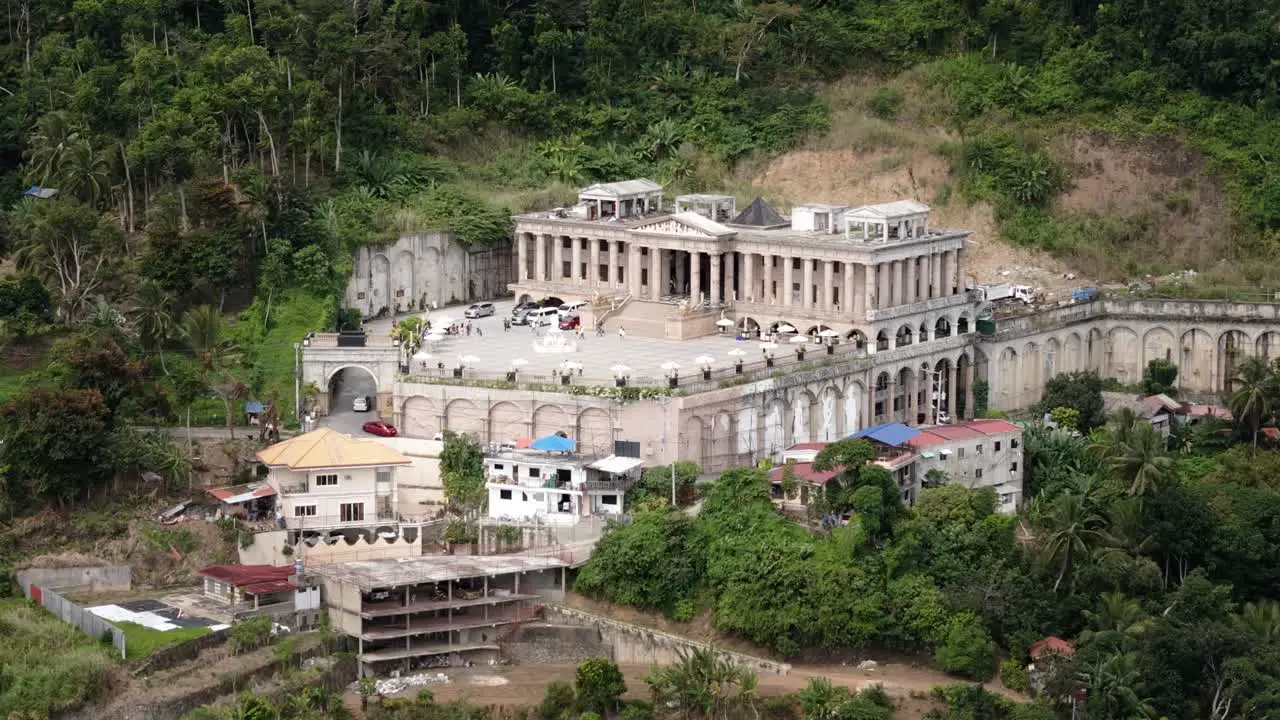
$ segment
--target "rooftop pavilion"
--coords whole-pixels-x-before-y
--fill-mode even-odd
[[[579,194],[579,207],[585,210],[587,220],[609,221],[642,216],[662,210],[663,194],[663,187],[650,179],[639,179],[608,183],[599,183],[586,187]]]
[[[736,198],[730,195],[704,194],[687,194],[676,197],[675,203],[677,212],[691,211],[718,223],[728,223],[737,215]]]

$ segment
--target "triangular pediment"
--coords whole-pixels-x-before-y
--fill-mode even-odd
[[[734,234],[733,230],[694,212],[681,212],[652,221],[633,228],[632,232],[640,232],[709,239],[713,239]]]

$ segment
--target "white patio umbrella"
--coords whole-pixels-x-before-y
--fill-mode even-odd
[[[795,327],[787,323],[783,323],[776,328],[776,331],[780,333],[793,333],[797,331]]]
[[[616,364],[610,367],[610,371],[618,375],[626,375],[630,373],[633,369],[623,364]]]
[[[425,351],[418,351],[412,355],[411,360],[415,362],[420,362],[424,363],[432,358],[432,355],[431,355]]]
[[[524,366],[529,364],[529,361],[524,358],[519,357],[511,359],[510,363],[512,367],[519,367]]]
[[[694,363],[700,365],[709,366],[715,362],[715,358],[711,356],[707,355],[700,355],[694,359]]]
[[[789,342],[796,344],[803,344],[811,342],[811,337],[804,335],[798,335],[791,338]]]
[[[819,336],[825,338],[835,338],[840,337],[840,333],[830,328],[822,329],[818,334]]]
[[[474,363],[479,361],[478,357],[474,355],[463,355],[458,358],[459,362],[463,364],[469,364]]]
[[[745,356],[747,352],[739,348],[735,348],[726,353],[730,356],[737,357]]]
[[[673,361],[668,361],[661,364],[660,367],[662,370],[669,371],[675,371],[679,369],[679,364]]]
[[[721,318],[715,322],[715,325],[721,327],[733,327],[736,323],[735,321],[727,318]]]

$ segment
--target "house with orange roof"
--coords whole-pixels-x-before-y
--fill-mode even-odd
[[[412,465],[410,458],[386,444],[371,439],[355,438],[328,428],[322,428],[280,442],[257,453],[257,458],[268,470],[265,483],[277,496],[277,522],[290,530],[320,530],[394,523],[400,520],[397,486],[397,472]]]
[[[915,471],[916,492],[935,484],[959,483],[971,488],[993,488],[997,494],[998,508],[1003,513],[1015,513],[1022,503],[1023,467],[1022,431],[1019,426],[1002,420],[983,419],[962,423],[924,428],[908,442],[916,451]]]

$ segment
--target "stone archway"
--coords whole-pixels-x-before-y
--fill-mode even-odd
[[[384,310],[389,310],[393,307],[392,292],[391,264],[385,254],[378,254],[373,256],[371,263],[370,284],[372,294],[370,307],[374,316],[382,315]]]
[[[1011,410],[1020,407],[1020,394],[1018,390],[1021,384],[1019,377],[1020,359],[1016,350],[1011,347],[1006,347],[1000,353],[997,359],[996,385],[989,388],[991,393],[990,404],[1002,410]]]
[[[862,383],[857,381],[852,381],[845,387],[844,398],[844,435],[848,435],[860,430],[864,426],[863,411],[866,395],[866,390]]]
[[[1203,330],[1196,328],[1184,332],[1180,339],[1179,358],[1179,386],[1193,391],[1211,391],[1215,389],[1214,379],[1216,360],[1216,345],[1211,336]]]
[[[420,396],[413,396],[404,401],[401,408],[399,431],[404,437],[425,438],[430,439],[442,430],[440,423],[441,410],[431,399]]]
[[[1236,370],[1253,349],[1249,336],[1239,330],[1232,329],[1224,332],[1219,336],[1218,345],[1217,380],[1214,390],[1231,391]]]
[[[811,434],[813,426],[812,416],[815,402],[811,394],[803,390],[796,393],[792,404],[793,415],[792,436],[791,443],[811,442],[813,439]]]
[[[681,438],[681,448],[680,459],[696,463],[701,469],[704,463],[705,424],[702,419],[696,416],[691,416],[685,421],[684,432]]]
[[[1141,382],[1142,374],[1139,366],[1141,355],[1141,346],[1137,334],[1130,328],[1123,326],[1111,328],[1108,334],[1107,343],[1107,361],[1104,376],[1115,378],[1123,385],[1133,385]]]
[[[559,406],[546,403],[535,410],[533,418],[533,433],[535,438],[549,435],[559,432],[563,432],[570,436],[574,429],[573,424],[568,414]]]
[[[819,409],[813,435],[818,440],[825,442],[832,442],[842,437],[839,425],[841,419],[839,410],[840,402],[840,394],[838,388],[831,386],[822,391],[819,401]],[[854,430],[847,430],[844,434],[852,433]]]
[[[480,442],[488,442],[487,429],[488,414],[482,411],[472,401],[465,399],[454,399],[447,404],[445,415],[445,426],[453,432],[468,435]]]
[[[614,434],[612,421],[608,412],[600,408],[588,408],[581,411],[578,418],[579,434],[578,440],[579,451],[604,455],[612,453],[613,449]]]
[[[789,409],[783,399],[775,399],[767,404],[764,417],[764,452],[773,458],[788,446],[788,440],[787,433],[790,422]]]
[[[504,401],[494,404],[489,411],[489,441],[515,441],[522,437],[528,436],[530,432],[528,413],[513,403]]]

